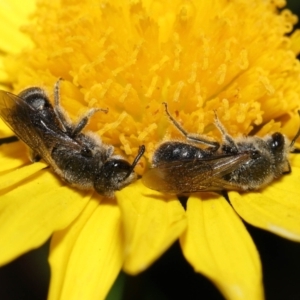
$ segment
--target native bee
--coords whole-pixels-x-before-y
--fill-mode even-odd
[[[179,194],[189,194],[195,192],[208,191],[221,192],[231,190],[242,191],[257,190],[267,185],[275,179],[291,172],[290,164],[288,159],[288,155],[291,151],[296,140],[300,134],[300,129],[291,143],[283,134],[278,132],[263,137],[251,136],[234,138],[229,135],[215,113],[215,124],[222,135],[223,142],[211,141],[206,137],[188,133],[181,126],[171,115],[168,110],[166,102],[164,102],[166,114],[177,129],[184,135],[188,142],[172,141],[163,142],[154,152],[152,160],[152,167],[143,177],[142,181],[148,188],[163,192]],[[194,144],[201,144],[207,146],[206,148],[200,148]]]
[[[114,150],[113,146],[104,144],[98,136],[92,132],[82,132],[91,117],[100,110],[107,112],[107,110],[92,108],[82,117],[76,123],[72,122],[67,114],[60,105],[60,80],[58,80],[54,87],[54,107],[51,103],[44,90],[38,87],[32,87],[23,91],[17,96],[5,91],[0,91],[0,116],[4,121],[12,130],[31,150],[31,160],[34,162],[42,158],[62,179],[71,185],[83,189],[95,189],[99,194],[107,196],[113,196],[114,191],[121,189],[136,179],[134,168],[145,151],[145,147],[141,146],[137,155],[132,164],[128,162],[120,156],[113,154]]]

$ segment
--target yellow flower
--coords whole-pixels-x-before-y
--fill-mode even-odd
[[[16,31],[15,10],[18,2],[10,0],[0,9],[2,17],[7,15],[14,26],[0,25],[3,37],[1,41],[0,80],[2,87],[17,93],[28,86],[42,86],[51,94],[53,85],[59,77],[65,78],[61,89],[62,104],[73,119],[89,107],[109,108],[109,113],[93,116],[88,128],[100,135],[105,143],[113,145],[116,151],[132,161],[140,145],[145,144],[147,151],[136,171],[141,175],[148,166],[152,153],[162,139],[181,138],[165,116],[162,101],[168,102],[170,109],[188,132],[206,134],[217,139],[221,138],[213,125],[214,109],[230,134],[234,136],[254,133],[261,136],[279,130],[292,139],[299,126],[297,111],[300,106],[300,66],[295,57],[300,51],[299,33],[288,36],[297,20],[288,10],[278,10],[285,5],[284,0],[270,1],[223,0],[123,1],[86,1],[79,4],[75,1],[39,1],[28,25],[22,29],[25,34]],[[146,270],[175,240],[179,239],[184,256],[194,269],[208,277],[228,299],[263,299],[261,265],[255,245],[238,215],[251,224],[295,241],[300,241],[299,200],[300,157],[291,154],[292,174],[284,177],[261,191],[242,194],[229,191],[230,204],[222,197],[208,192],[189,197],[186,212],[175,196],[165,195],[147,189],[138,181],[116,193],[115,199],[107,199],[95,194],[78,191],[67,186],[41,162],[30,164],[23,144],[19,142],[0,146],[1,178],[0,182],[1,196],[0,206],[1,216],[0,237],[3,248],[0,254],[0,263],[5,264],[21,254],[42,244],[52,235],[50,255],[51,275],[49,299],[99,299],[105,297],[121,268],[131,275]],[[8,136],[12,133],[1,123],[1,136]],[[25,22],[25,5],[18,19]],[[30,12],[34,1],[26,0],[27,8]]]

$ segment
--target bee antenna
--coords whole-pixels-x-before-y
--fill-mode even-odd
[[[123,181],[130,176],[130,175],[133,171],[138,162],[144,153],[145,151],[145,146],[143,145],[139,147],[139,151],[132,164],[131,165],[130,169],[124,178]]]
[[[298,130],[298,131],[292,141],[291,142],[290,147],[291,149],[298,138],[299,138],[300,134],[300,126]],[[298,110],[298,114],[300,118],[300,110]]]

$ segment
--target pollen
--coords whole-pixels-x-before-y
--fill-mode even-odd
[[[298,118],[297,111],[300,105],[300,65],[295,57],[300,51],[300,35],[298,31],[290,35],[297,18],[287,9],[282,9],[286,2],[282,0],[250,1],[238,0],[231,2],[218,0],[212,1],[196,1],[176,0],[171,2],[143,0],[131,1],[87,1],[80,4],[76,1],[40,0],[36,11],[27,25],[22,29],[33,44],[19,53],[7,56],[3,62],[8,78],[16,94],[29,86],[42,86],[52,96],[54,83],[60,78],[64,79],[61,88],[61,103],[74,121],[79,113],[91,107],[108,108],[108,114],[96,113],[87,127],[101,136],[104,142],[113,145],[119,153],[133,160],[140,145],[144,144],[147,150],[144,157],[151,158],[151,150],[167,136],[171,138],[183,138],[166,117],[162,102],[168,103],[169,109],[185,130],[191,133],[206,134],[214,138],[221,138],[214,124],[214,111],[232,136],[252,134],[253,129],[259,134],[279,129],[291,138],[295,133],[292,125]]]

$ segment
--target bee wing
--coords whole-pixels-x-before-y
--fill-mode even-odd
[[[142,179],[143,182],[148,188],[162,192],[181,194],[203,191],[220,191],[228,188],[228,182],[222,179],[223,176],[231,172],[241,164],[249,159],[249,154],[243,152],[242,154],[215,156],[209,158],[205,158],[192,160],[185,160],[162,163],[145,173]]]
[[[12,131],[36,153],[44,159],[50,165],[54,166],[55,164],[51,156],[51,151],[54,146],[61,143],[68,144],[68,143],[79,150],[82,148],[75,141],[62,132],[53,124],[49,124],[49,121],[43,119],[41,115],[33,122],[34,118],[38,112],[24,101],[22,98],[8,92],[0,90],[0,116]]]

